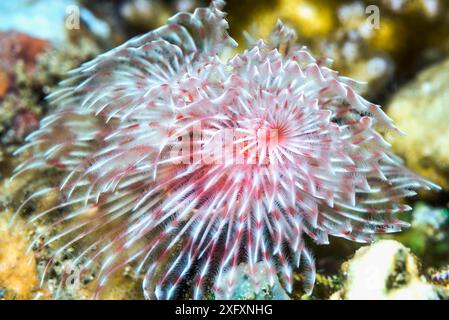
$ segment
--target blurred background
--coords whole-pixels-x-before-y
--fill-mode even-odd
[[[305,45],[318,57],[327,57],[333,60],[332,68],[344,75],[366,82],[363,96],[382,105],[406,136],[386,136],[394,151],[404,159],[408,167],[442,186],[444,190],[438,193],[423,193],[409,201],[415,211],[402,217],[413,226],[403,233],[380,237],[397,241],[405,247],[389,247],[393,255],[385,258],[390,267],[384,276],[386,297],[390,289],[403,287],[416,280],[419,285],[411,294],[423,299],[432,295],[447,298],[449,271],[449,213],[447,209],[449,184],[449,2],[445,0],[241,0],[228,0],[224,10],[228,13],[231,35],[240,43],[235,52],[246,50],[248,39],[266,38],[279,18],[298,33],[298,43]],[[0,2],[0,179],[6,179],[20,160],[13,157],[13,152],[22,145],[26,136],[38,127],[40,118],[52,110],[43,98],[53,91],[66,72],[135,36],[164,24],[169,17],[180,11],[192,11],[197,7],[209,4],[206,0],[17,0]],[[48,294],[36,291],[37,272],[31,267],[23,266],[27,254],[23,252],[29,230],[18,226],[15,233],[2,227],[0,221],[0,298],[19,298],[44,297]],[[315,248],[319,276],[313,298],[345,297],[349,295],[348,270],[352,270],[349,261],[360,245],[343,240],[333,239],[330,246]],[[38,186],[24,182],[13,187],[0,187],[0,211],[7,211],[28,193]],[[139,297],[128,284],[118,289],[116,298]],[[52,177],[34,177],[39,186]],[[293,298],[302,298],[302,291],[298,289]],[[38,273],[40,260],[46,257],[35,257]]]

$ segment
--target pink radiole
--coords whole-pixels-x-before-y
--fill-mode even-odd
[[[439,189],[435,185],[407,170],[399,159],[391,153],[389,145],[376,130],[398,130],[378,106],[367,101],[356,93],[358,82],[341,76],[326,66],[327,62],[314,59],[307,50],[294,45],[294,33],[279,22],[268,42],[259,41],[251,48],[226,62],[219,55],[237,44],[228,35],[221,1],[215,1],[207,8],[201,8],[192,13],[180,13],[171,18],[165,26],[131,40],[72,71],[59,90],[49,98],[59,109],[42,120],[40,128],[28,137],[28,143],[17,152],[32,149],[34,155],[17,167],[16,175],[28,170],[56,167],[67,174],[58,187],[62,199],[59,205],[32,217],[31,222],[51,213],[57,216],[49,227],[60,230],[43,244],[59,243],[55,256],[82,241],[84,249],[73,262],[84,270],[99,260],[98,289],[102,288],[113,273],[128,264],[135,266],[136,275],[143,275],[143,289],[147,298],[176,298],[177,289],[188,280],[194,299],[202,298],[205,287],[215,290],[226,288],[219,296],[231,297],[235,289],[234,274],[239,263],[247,263],[254,280],[259,262],[266,264],[273,280],[278,275],[287,291],[292,291],[294,269],[301,268],[305,275],[303,284],[307,293],[311,292],[315,279],[314,258],[305,244],[305,235],[319,244],[326,244],[330,235],[368,243],[376,233],[396,232],[406,225],[394,216],[411,208],[397,202],[403,197],[415,195],[414,188]],[[226,131],[236,133],[231,143],[223,144],[227,158],[223,161],[207,162],[203,160],[222,147],[215,138]],[[31,200],[55,189],[39,190],[22,204],[17,213]],[[260,132],[275,132],[260,144]],[[55,212],[64,206],[71,209],[58,216]],[[229,154],[245,161],[236,163]]]

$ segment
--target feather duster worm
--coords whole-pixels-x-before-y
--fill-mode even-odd
[[[258,262],[265,263],[273,280],[279,274],[286,289],[292,291],[294,269],[301,267],[305,271],[304,285],[308,293],[312,291],[315,275],[314,259],[305,242],[306,236],[321,244],[327,244],[329,234],[360,242],[370,242],[375,233],[397,232],[406,225],[394,216],[410,208],[397,200],[415,194],[413,188],[439,188],[407,170],[375,129],[397,130],[378,105],[370,103],[356,93],[358,82],[340,76],[326,66],[327,62],[314,59],[307,49],[294,46],[294,33],[279,22],[267,44],[260,40],[251,48],[227,61],[221,61],[219,54],[236,44],[228,35],[221,1],[215,1],[207,8],[197,9],[193,14],[179,13],[169,20],[167,25],[129,41],[73,71],[57,92],[48,98],[59,108],[41,121],[40,129],[30,135],[27,144],[17,152],[33,149],[33,156],[19,166],[16,173],[54,166],[67,174],[58,187],[64,200],[57,206],[32,217],[33,221],[64,207],[72,208],[49,227],[63,225],[62,230],[43,244],[61,243],[56,255],[80,241],[89,239],[89,244],[75,260],[86,268],[95,261],[101,261],[97,287],[102,288],[112,273],[131,262],[137,274],[143,274],[143,288],[147,298],[175,298],[177,289],[188,277],[196,299],[202,298],[205,285],[214,290],[227,290],[219,294],[229,298],[235,288],[234,274],[239,263],[246,262],[252,275],[256,275]],[[29,198],[37,198],[49,190],[41,190]],[[225,277],[227,286],[219,286]]]

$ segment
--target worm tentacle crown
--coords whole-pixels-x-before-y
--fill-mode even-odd
[[[191,281],[194,298],[202,298],[205,286],[221,292],[219,296],[230,297],[235,289],[234,274],[240,262],[247,263],[257,289],[256,266],[263,262],[273,280],[278,274],[288,292],[292,290],[294,269],[301,267],[305,271],[304,288],[310,294],[315,280],[314,258],[304,241],[307,237],[320,244],[328,243],[330,235],[368,243],[376,233],[395,232],[407,225],[394,216],[410,208],[397,201],[403,197],[414,195],[413,189],[438,187],[406,169],[376,129],[397,130],[379,106],[365,100],[357,93],[358,83],[331,70],[325,61],[315,59],[306,49],[294,45],[294,32],[279,23],[267,43],[260,41],[228,61],[222,61],[219,53],[237,44],[226,32],[228,25],[221,10],[223,1],[214,1],[209,7],[175,15],[165,26],[133,39],[74,70],[49,99],[59,108],[42,120],[40,129],[30,135],[25,146],[17,152],[33,149],[33,155],[16,169],[16,174],[33,169],[55,167],[67,174],[58,187],[64,199],[58,206],[33,217],[33,221],[64,207],[73,208],[54,223],[62,230],[44,243],[62,242],[55,254],[87,238],[89,243],[76,260],[86,268],[95,261],[100,261],[98,284],[100,290],[113,272],[130,263],[135,265],[136,273],[144,275],[143,287],[147,298],[176,298],[176,291],[187,278]],[[48,190],[40,190],[29,199],[40,196]]]

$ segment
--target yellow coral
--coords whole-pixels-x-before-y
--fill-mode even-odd
[[[391,54],[394,54],[399,51],[402,41],[398,41],[397,37],[402,34],[402,35],[406,34],[405,30],[398,20],[395,20],[387,18],[381,18],[379,25],[379,29],[374,29],[371,36],[368,41],[369,44],[372,50],[378,50],[387,52]]]
[[[316,1],[304,0],[281,0],[279,6],[279,16],[293,25],[299,30],[300,34],[306,37],[318,37],[327,35],[335,26],[334,15],[330,6],[322,4]]]
[[[28,232],[22,220],[18,219],[12,228],[8,228],[8,222],[11,216],[11,211],[0,212],[0,287],[4,288],[9,294],[5,297],[8,299],[32,299],[38,288],[38,276],[36,266],[36,262],[33,254],[27,254],[26,250],[28,243],[27,236]]]

